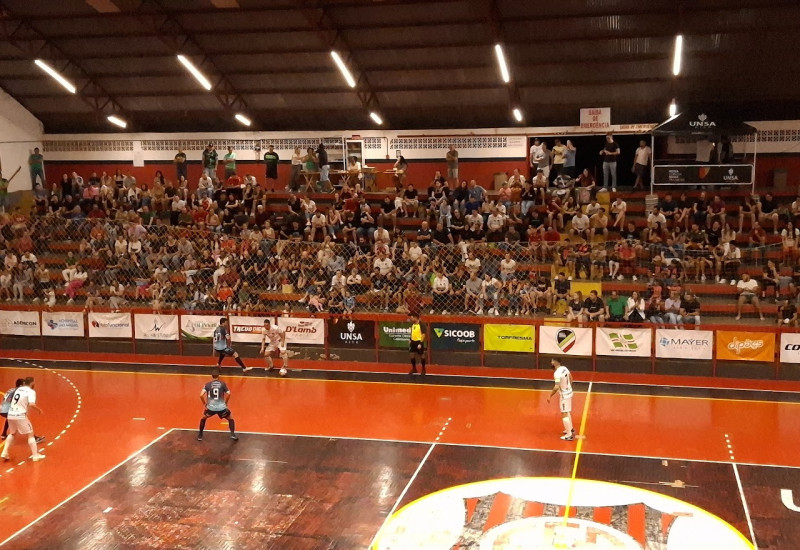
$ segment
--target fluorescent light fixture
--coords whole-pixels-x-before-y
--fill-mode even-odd
[[[108,121],[113,124],[121,128],[126,128],[127,126],[127,122],[120,118],[114,115],[109,115],[107,118]]]
[[[495,51],[499,66],[502,79],[506,83],[510,83],[510,75],[502,46],[499,44],[495,44]]]
[[[519,108],[514,108],[513,111],[513,115],[516,121],[521,122],[522,122],[523,118],[523,114]]]
[[[379,114],[375,112],[370,112],[370,117],[376,124],[381,125],[383,124],[383,121]]]
[[[77,90],[75,85],[69,81],[60,74],[46,63],[40,59],[36,59],[34,62],[37,66],[53,78],[67,90],[71,93],[75,94]]]
[[[677,113],[677,105],[674,99],[673,100],[669,106],[669,116],[671,117],[675,117]]]
[[[682,60],[683,40],[683,35],[676,35],[675,40],[673,61],[672,68],[673,75],[678,76],[681,71]]]
[[[179,54],[177,56],[178,59],[184,66],[194,77],[201,85],[202,87],[208,91],[211,91],[212,86],[208,79],[204,76],[190,60],[183,55]]]
[[[252,122],[251,121],[251,120],[244,115],[239,113],[235,114],[235,119],[241,123],[246,126],[250,126]]]
[[[356,83],[352,75],[339,54],[335,51],[331,51],[331,55],[333,59],[346,81],[348,85],[352,88],[356,88]]]

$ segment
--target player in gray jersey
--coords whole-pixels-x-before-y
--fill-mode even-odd
[[[212,380],[204,385],[200,395],[200,399],[205,408],[203,415],[200,421],[197,441],[203,441],[203,433],[207,419],[215,415],[222,419],[227,419],[229,424],[230,436],[231,440],[239,440],[235,433],[235,422],[228,407],[228,402],[230,398],[230,391],[226,384],[219,379],[219,371],[216,368],[212,373]]]

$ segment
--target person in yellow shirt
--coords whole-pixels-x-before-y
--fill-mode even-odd
[[[420,374],[424,376],[426,372],[425,343],[425,333],[420,323],[419,314],[411,314],[412,321],[409,348],[411,367],[409,374],[410,376],[417,373],[417,361],[419,360],[421,367]]]

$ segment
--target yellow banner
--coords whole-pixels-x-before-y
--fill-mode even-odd
[[[535,327],[531,325],[491,324],[484,324],[484,350],[489,351],[499,351],[514,352],[533,353],[535,348]]]

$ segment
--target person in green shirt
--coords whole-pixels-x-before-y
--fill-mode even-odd
[[[224,157],[225,180],[231,177],[236,175],[236,155],[233,151],[232,147],[230,145],[228,148],[228,153]]]
[[[37,176],[43,187],[46,187],[46,183],[44,174],[43,157],[38,147],[36,147],[30,156],[28,161],[30,170],[31,180],[31,185],[32,189],[35,189]]]
[[[6,179],[2,176],[2,172],[0,172],[0,209],[4,214],[6,211],[7,200],[8,192],[8,188],[10,183],[14,178],[21,170],[21,165],[14,173],[10,178]]]
[[[218,156],[213,143],[209,143],[203,152],[202,159],[203,170],[212,180],[216,178],[216,169],[218,161]]]
[[[617,291],[612,291],[611,296],[606,303],[606,312],[608,321],[613,322],[624,322],[624,318],[627,300],[619,295]]]

